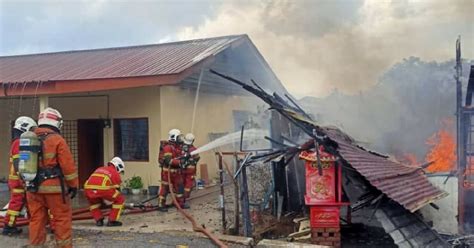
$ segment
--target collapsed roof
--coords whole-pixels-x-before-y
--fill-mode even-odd
[[[215,71],[211,69],[211,72],[237,84],[241,85],[244,89],[252,93],[270,105],[271,109],[276,110],[322,146],[330,153],[339,157],[366,179],[374,187],[391,199],[398,203],[412,213],[426,205],[444,197],[448,194],[431,184],[421,168],[402,164],[388,159],[388,157],[370,152],[359,146],[347,135],[338,129],[330,128],[323,128],[315,124],[309,115],[306,114],[290,97],[286,95],[287,99],[294,104],[291,105],[282,97],[275,93],[271,95],[267,93],[254,82],[254,86],[248,85],[238,80]],[[303,149],[307,149],[306,144],[314,145],[314,141],[310,141],[299,147],[292,147],[275,151],[268,154],[270,158],[275,158],[283,156],[291,156]],[[264,157],[260,155],[259,158]]]

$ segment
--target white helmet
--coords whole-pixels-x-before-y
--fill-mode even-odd
[[[178,137],[181,133],[182,132],[178,129],[173,129],[169,131],[169,134],[168,141],[178,142]]]
[[[22,132],[24,132],[31,131],[29,130],[33,127],[37,127],[37,123],[31,118],[26,116],[21,116],[16,119],[14,125],[14,129],[16,129]]]
[[[58,110],[51,108],[48,107],[39,114],[38,120],[38,124],[41,125],[48,125],[61,129],[63,123],[62,116]]]
[[[121,158],[117,157],[114,157],[109,163],[113,164],[113,165],[117,171],[119,173],[123,173],[125,170],[125,165]]]
[[[188,145],[192,145],[195,139],[195,136],[191,133],[187,133],[184,138],[183,143],[184,141],[184,144]]]

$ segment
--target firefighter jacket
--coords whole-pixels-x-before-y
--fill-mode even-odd
[[[57,166],[60,168],[67,186],[71,188],[78,188],[78,173],[73,158],[72,154],[68,145],[62,136],[49,128],[40,127],[34,130],[37,136],[44,140],[42,142],[43,149],[42,160],[39,165],[39,170],[44,169],[52,169]],[[39,185],[38,193],[61,193],[61,186],[60,177],[47,179]]]
[[[169,167],[174,168],[180,168],[181,162],[180,160],[181,150],[179,145],[175,143],[163,141],[161,143],[159,157],[159,162],[162,167],[169,168]]]
[[[120,175],[116,170],[114,166],[103,166],[96,169],[84,184],[84,189],[102,190],[119,189],[122,182]]]
[[[19,149],[19,138],[13,140],[11,145],[10,152],[9,167],[9,171],[8,184],[13,193],[24,193],[23,184],[23,183],[18,174]]]

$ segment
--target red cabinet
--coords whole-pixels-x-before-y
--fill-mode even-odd
[[[340,221],[340,207],[347,204],[342,202],[342,174],[341,167],[336,157],[324,151],[322,145],[319,149],[319,154],[322,171],[322,175],[319,175],[318,168],[317,156],[315,151],[304,151],[300,153],[299,158],[305,160],[306,189],[305,196],[305,203],[310,209],[310,224],[312,229],[312,237],[313,243],[324,245],[328,245],[328,243],[336,247],[340,246]]]

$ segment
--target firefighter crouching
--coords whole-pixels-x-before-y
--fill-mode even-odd
[[[51,108],[47,108],[39,114],[38,122],[39,126],[34,132],[27,132],[22,135],[20,141],[20,151],[19,172],[26,185],[28,208],[30,213],[29,234],[29,241],[32,246],[40,246],[44,244],[46,240],[46,231],[45,227],[48,221],[48,208],[54,217],[52,221],[55,228],[54,234],[57,247],[72,247],[72,216],[71,199],[75,197],[77,193],[78,181],[78,176],[74,161],[69,147],[60,132],[63,123],[61,114],[56,110]]]
[[[108,164],[107,166],[100,167],[93,172],[93,173],[84,184],[85,195],[90,204],[89,208],[93,217],[96,222],[96,226],[104,226],[104,218],[100,209],[103,202],[107,205],[112,204],[112,209],[109,214],[107,226],[120,226],[123,224],[119,220],[124,205],[125,199],[119,190],[121,182],[121,178],[120,174],[124,173],[125,166],[123,161],[118,157],[114,157]]]
[[[188,199],[194,186],[195,180],[194,180],[196,173],[196,166],[200,158],[198,154],[194,155],[190,155],[190,153],[197,149],[193,144],[196,137],[191,133],[189,133],[184,136],[183,140],[182,151],[186,157],[189,157],[186,162],[183,169],[182,174],[184,182],[184,195],[185,199]]]
[[[181,173],[181,162],[180,158],[181,152],[181,148],[178,139],[181,133],[179,129],[171,129],[169,133],[168,141],[161,141],[160,147],[159,158],[159,163],[161,167],[161,184],[159,194],[158,210],[163,212],[167,212],[166,203],[166,198],[169,192],[169,188],[168,173],[170,173],[171,184],[173,185],[173,189],[177,200],[181,207],[185,208],[184,201],[184,197],[183,193],[184,189],[183,180]]]
[[[36,121],[29,117],[23,116],[16,119],[13,129],[13,138],[10,151],[10,160],[9,169],[8,186],[10,190],[10,199],[4,222],[4,228],[2,234],[5,235],[11,235],[20,234],[23,230],[16,227],[16,220],[19,215],[21,210],[25,204],[25,196],[24,183],[20,178],[18,173],[19,157],[19,153],[20,135],[25,132],[30,131],[37,127]]]

